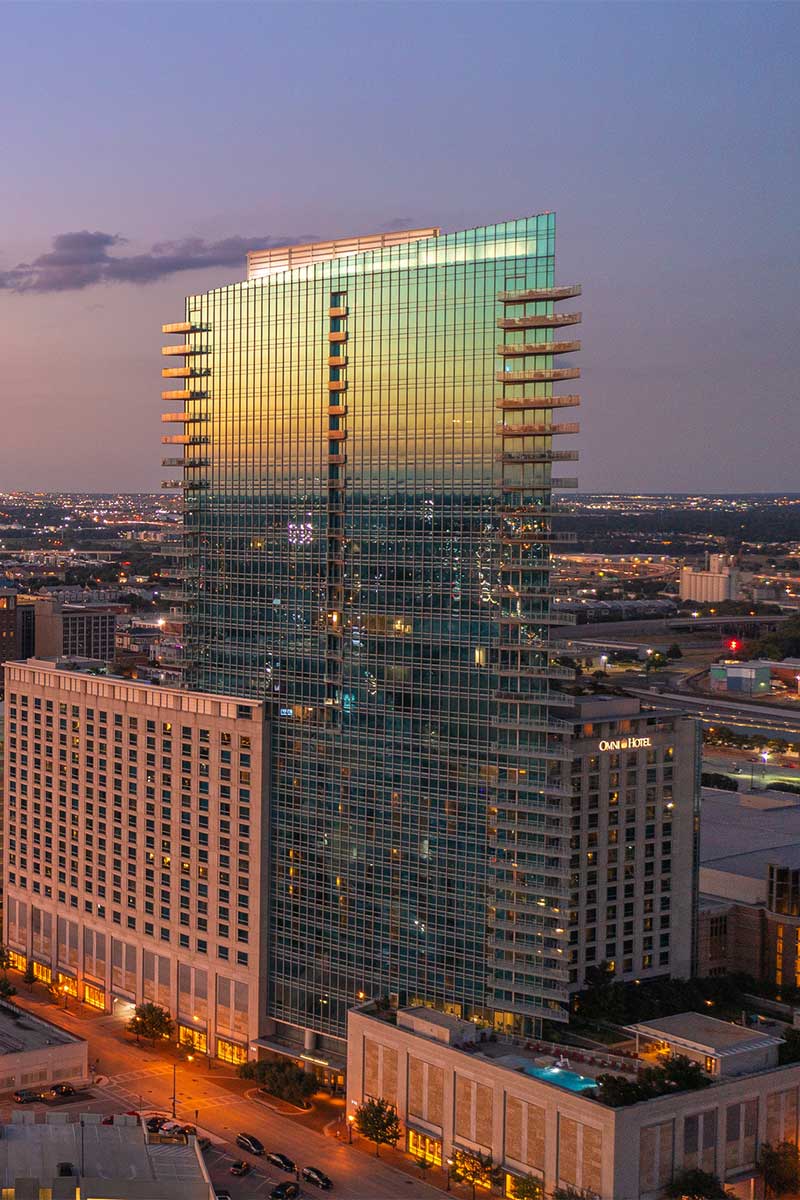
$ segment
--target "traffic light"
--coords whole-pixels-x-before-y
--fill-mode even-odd
[[[727,648],[732,652],[738,651],[741,647],[741,642],[735,638],[730,638],[727,643]]]

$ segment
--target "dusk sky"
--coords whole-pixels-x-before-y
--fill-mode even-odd
[[[581,490],[800,491],[797,471],[799,347],[798,5],[775,3],[371,3],[0,3],[0,397],[0,489],[157,490],[160,478],[160,324],[183,319],[182,296],[244,278],[246,248],[436,223],[446,231],[549,210],[557,211],[557,280],[583,283]]]

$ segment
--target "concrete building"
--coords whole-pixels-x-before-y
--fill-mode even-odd
[[[599,695],[577,698],[573,711],[553,709],[564,728],[559,759],[561,786],[570,797],[571,813],[568,955],[570,991],[583,987],[587,968],[607,960],[622,980],[668,975],[687,978],[693,971],[693,935],[697,896],[697,859],[696,831],[699,808],[699,727],[696,721],[673,710],[646,707],[635,697]]]
[[[137,1200],[214,1200],[215,1192],[195,1137],[169,1140],[147,1133],[136,1117],[118,1114],[110,1125],[103,1124],[100,1114],[47,1113],[43,1122],[33,1113],[15,1110],[10,1123],[0,1126],[0,1186],[4,1200]]]
[[[769,695],[772,689],[770,663],[756,660],[746,662],[728,660],[718,663],[712,664],[710,668],[710,689],[717,692],[740,693],[751,695]]]
[[[274,869],[269,884],[269,1016],[276,1026],[272,1043],[294,1057],[316,1039],[317,1060],[344,1062],[347,1011],[360,995],[393,994],[525,1029],[563,1016],[569,983],[564,913],[569,903],[569,805],[549,743],[556,681],[572,675],[550,661],[551,493],[576,483],[558,469],[578,455],[555,444],[578,427],[561,416],[580,399],[556,387],[580,376],[578,367],[557,365],[580,348],[570,333],[581,314],[559,309],[581,291],[555,282],[555,214],[546,213],[446,235],[433,228],[253,252],[246,280],[187,298],[182,318],[164,327],[166,405],[168,487],[181,489],[184,513],[177,601],[183,611],[186,681],[193,688],[265,700],[273,727],[271,825]]]
[[[368,1097],[381,1097],[395,1106],[402,1125],[402,1145],[412,1156],[445,1166],[456,1150],[489,1155],[504,1173],[504,1195],[513,1197],[514,1179],[530,1175],[541,1184],[543,1198],[557,1188],[585,1189],[600,1200],[657,1200],[678,1170],[696,1167],[719,1176],[737,1197],[753,1197],[758,1151],[762,1142],[797,1138],[800,1091],[800,1065],[777,1066],[780,1038],[691,1012],[630,1027],[638,1049],[625,1057],[603,1052],[593,1054],[517,1038],[489,1040],[470,1023],[421,1008],[380,1013],[369,1007],[350,1012],[348,1044],[348,1111]],[[603,1104],[595,1091],[595,1076],[609,1072],[635,1081],[642,1067],[658,1062],[662,1055],[678,1054],[698,1062],[711,1083],[701,1090],[674,1092],[620,1108]],[[568,1057],[567,1066],[556,1058],[563,1051]]]
[[[232,1062],[244,1061],[265,1010],[266,884],[269,869],[267,744],[270,729],[260,702],[146,686],[111,676],[87,674],[58,662],[35,660],[7,665],[5,843],[3,864],[6,888],[4,940],[21,968],[30,959],[38,976],[103,1011],[151,999],[169,1010],[177,1021],[180,1041]]]
[[[0,1000],[0,1093],[22,1088],[43,1089],[57,1082],[86,1083],[90,1077],[88,1062],[88,1045],[86,1041],[53,1024],[7,1002]]]
[[[700,903],[698,922],[698,974],[719,975],[740,971],[783,987],[800,988],[800,802],[794,797],[781,800],[778,794],[743,795],[705,791],[701,809]]]
[[[35,655],[40,658],[78,657],[109,663],[114,660],[117,615],[115,609],[96,605],[69,605],[54,598],[34,598],[35,620]]]
[[[0,663],[18,658],[18,625],[17,606],[18,600],[17,593],[10,589],[2,589],[0,593]],[[2,683],[0,679],[0,700],[2,697]],[[0,664],[0,675],[3,668]]]
[[[740,593],[740,579],[736,557],[732,555],[712,554],[706,556],[706,564],[704,568],[698,568],[683,566],[680,573],[680,599],[694,601],[707,604],[739,599]]]

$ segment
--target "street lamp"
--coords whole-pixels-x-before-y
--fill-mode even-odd
[[[449,1192],[451,1185],[451,1169],[454,1164],[454,1160],[451,1158],[446,1158],[446,1191]]]
[[[176,1081],[177,1059],[173,1064],[173,1079],[172,1102],[172,1118],[175,1119],[176,1115]]]
[[[353,1126],[355,1118],[353,1114],[348,1114],[347,1118],[348,1130],[348,1144],[352,1145]]]
[[[62,985],[62,990],[64,1002],[64,1011],[67,1011],[68,999],[68,995],[69,993],[67,984],[66,983]]]

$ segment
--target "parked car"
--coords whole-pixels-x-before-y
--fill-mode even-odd
[[[13,1093],[13,1098],[16,1103],[21,1104],[25,1104],[41,1100],[42,1097],[40,1092],[32,1089],[23,1088],[18,1090]]]
[[[208,1150],[212,1145],[211,1139],[206,1136],[201,1136],[197,1138],[197,1143],[201,1151],[204,1152]]]
[[[300,1196],[300,1189],[297,1183],[292,1181],[284,1181],[276,1185],[270,1193],[270,1200],[293,1200]]]
[[[180,1127],[182,1133],[183,1133],[187,1136],[192,1135],[196,1136],[196,1126],[189,1124],[185,1124]]]
[[[328,1176],[320,1169],[312,1166],[302,1168],[301,1177],[308,1182],[313,1184],[323,1190],[330,1190],[332,1187],[332,1182]]]
[[[258,1138],[247,1133],[239,1133],[236,1138],[236,1145],[252,1154],[259,1156],[264,1155],[265,1151],[263,1145]]]
[[[72,1097],[76,1095],[76,1089],[70,1083],[57,1083],[52,1086],[45,1094],[48,1098],[51,1097],[55,1099]]]
[[[215,1194],[216,1200],[232,1200],[230,1193],[225,1189],[215,1189]]]
[[[70,1177],[75,1175],[76,1173],[74,1166],[70,1161],[62,1161],[57,1163],[56,1172],[59,1177]]]
[[[170,1120],[161,1125],[160,1129],[158,1131],[162,1137],[177,1137],[183,1135],[183,1126],[177,1122]]]
[[[149,1132],[154,1133],[159,1132],[168,1122],[168,1118],[163,1116],[152,1116],[146,1120],[146,1127]]]
[[[245,1160],[238,1160],[233,1162],[229,1170],[232,1175],[241,1177],[247,1175],[252,1169],[249,1163]]]
[[[296,1173],[296,1166],[295,1162],[285,1155],[275,1151],[266,1153],[266,1157],[269,1162],[283,1170],[292,1174]]]

